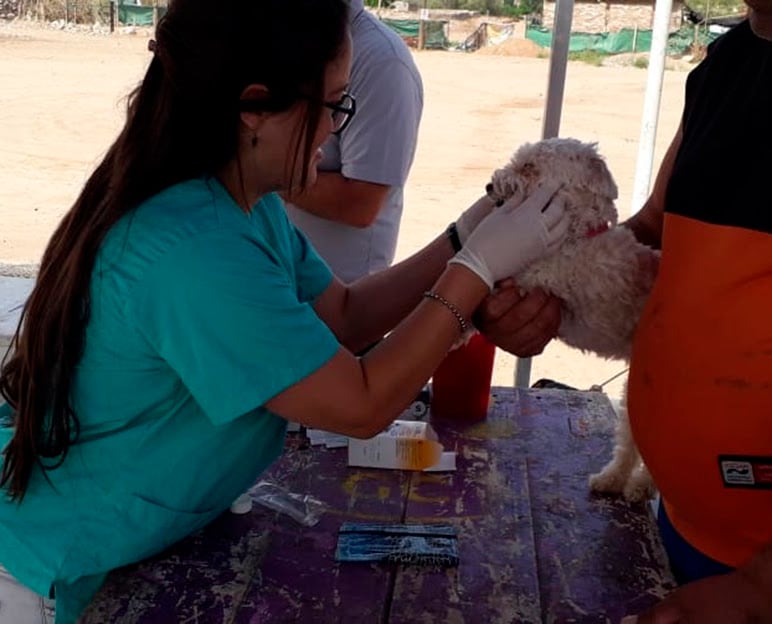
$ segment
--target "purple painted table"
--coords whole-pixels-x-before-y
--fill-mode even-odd
[[[264,478],[321,499],[330,507],[316,526],[307,529],[285,516],[257,507],[244,517],[226,513],[207,528],[151,560],[114,572],[83,619],[84,624],[127,623],[165,623],[259,624],[272,622],[473,623],[616,623],[625,614],[637,612],[655,602],[673,587],[648,506],[592,496],[586,478],[609,458],[614,416],[606,398],[598,393],[495,388],[487,421],[466,427],[451,423],[433,422],[446,449],[458,451],[456,473],[425,473],[347,468],[345,449],[310,448],[297,437],[288,439],[288,451]],[[460,566],[446,569],[381,564],[335,563],[334,556],[338,528],[343,521],[390,522],[449,522],[459,528]]]

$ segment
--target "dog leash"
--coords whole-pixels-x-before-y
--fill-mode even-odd
[[[621,376],[629,371],[629,366],[606,380],[600,384],[593,385],[588,389],[591,391],[601,392],[604,386]]]

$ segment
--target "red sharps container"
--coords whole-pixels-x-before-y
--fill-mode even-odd
[[[433,418],[471,422],[485,420],[489,402],[495,349],[495,345],[487,340],[482,334],[475,334],[466,345],[450,351],[433,375],[431,390],[431,414]]]

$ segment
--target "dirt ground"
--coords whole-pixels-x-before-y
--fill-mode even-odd
[[[137,30],[106,35],[101,33],[69,32],[18,22],[0,26],[0,262],[37,262],[55,225],[74,199],[85,179],[115,136],[123,120],[126,94],[140,80],[150,56],[146,49],[149,31]],[[438,234],[463,208],[479,196],[493,169],[503,164],[519,144],[540,138],[549,64],[549,58],[427,51],[414,53],[424,81],[425,108],[416,158],[406,191],[406,204],[397,255],[402,259]],[[629,216],[647,71],[631,67],[598,67],[571,61],[568,67],[560,134],[597,142],[620,188],[618,207],[622,218]],[[549,377],[583,389],[601,382],[623,369],[621,364],[587,356],[555,343],[533,362],[532,378]],[[654,162],[656,168],[678,123],[686,71],[665,72]],[[493,383],[512,384],[515,358],[498,352]],[[612,396],[619,394],[621,379],[605,387]]]

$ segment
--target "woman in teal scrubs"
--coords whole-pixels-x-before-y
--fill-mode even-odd
[[[395,419],[422,387],[495,283],[551,249],[565,233],[561,207],[549,201],[552,189],[544,189],[518,207],[493,208],[483,198],[462,214],[455,227],[397,266],[348,286],[336,280],[303,236],[288,223],[278,191],[313,185],[322,141],[353,119],[356,96],[347,92],[351,53],[344,0],[223,0],[215,5],[189,0],[175,0],[159,23],[146,76],[131,97],[125,126],[50,240],[11,355],[0,374],[3,461],[0,509],[0,598],[15,624],[44,621],[55,605],[57,623],[74,623],[110,570],[156,553],[213,520],[282,452],[287,420],[352,436],[371,437]],[[352,355],[388,333],[388,337],[360,359]]]

